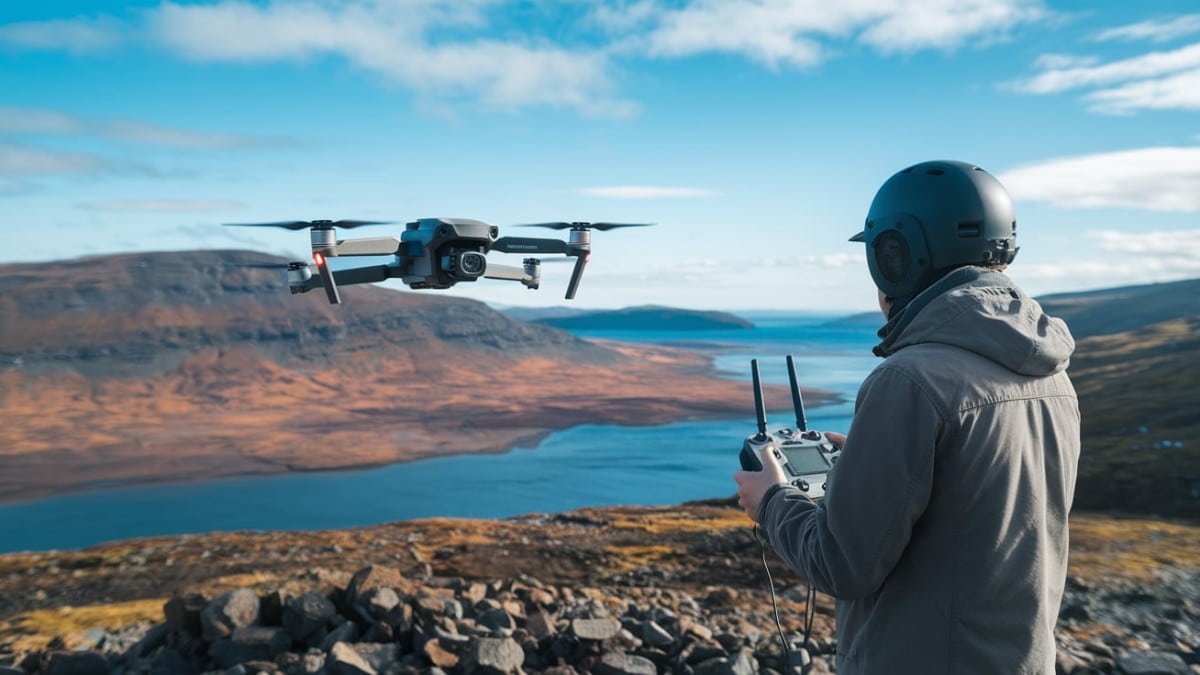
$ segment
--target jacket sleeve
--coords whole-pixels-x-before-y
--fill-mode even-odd
[[[760,507],[759,520],[774,550],[794,569],[804,574],[819,590],[840,599],[860,598],[877,590],[906,549],[914,524],[926,508],[931,492],[935,448],[944,428],[943,418],[934,402],[911,375],[881,364],[860,387],[854,418],[841,454],[830,474],[825,499],[815,504],[794,487],[783,486],[767,492]]]

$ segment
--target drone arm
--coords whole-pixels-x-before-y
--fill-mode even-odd
[[[397,237],[373,237],[371,238],[349,239],[337,242],[335,249],[331,256],[368,256],[395,255],[399,251],[401,243]]]
[[[337,285],[350,285],[362,283],[371,283],[383,281],[391,277],[393,268],[385,265],[367,267],[342,270],[331,272],[334,283],[335,293]],[[313,277],[293,286],[294,292],[304,292],[325,286],[324,280],[318,276]],[[322,266],[318,265],[319,272]]]
[[[575,263],[565,296],[565,299],[573,299],[580,282],[585,267],[591,254],[585,253],[581,255],[578,255]]]
[[[483,277],[491,279],[512,280],[519,281],[528,288],[537,288],[540,280],[538,276],[527,273],[525,269],[511,266],[488,264]]]
[[[554,239],[519,237],[502,237],[492,243],[491,250],[507,253],[537,254],[544,253],[566,253],[568,249],[568,243],[561,240]]]

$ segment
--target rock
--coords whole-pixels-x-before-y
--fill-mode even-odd
[[[398,644],[390,643],[374,643],[364,642],[350,645],[376,672],[385,672],[399,660],[401,655]]]
[[[212,642],[232,634],[235,629],[252,625],[258,621],[260,604],[257,594],[248,589],[239,589],[222,595],[205,606],[200,614],[202,634],[205,639]]]
[[[174,596],[164,604],[164,613],[168,630],[173,633],[180,632],[186,632],[192,635],[200,635],[202,629],[200,615],[203,608],[210,602],[210,598],[198,593],[193,593],[186,596]]]
[[[94,652],[70,652],[56,651],[49,654],[45,665],[41,671],[45,675],[109,675],[110,669],[108,662],[102,655]]]
[[[1180,656],[1174,653],[1150,651],[1125,651],[1118,654],[1116,660],[1118,666],[1124,671],[1125,675],[1190,675],[1190,669]]]
[[[237,664],[255,660],[272,660],[277,656],[288,651],[293,641],[284,629],[259,626],[249,626],[235,629],[230,637],[221,639],[213,643],[209,649],[209,657],[223,668],[229,668]]]
[[[658,647],[666,647],[674,643],[674,638],[670,633],[656,622],[652,620],[642,623],[641,638],[647,644]]]
[[[511,635],[516,626],[514,619],[507,611],[501,608],[487,610],[477,618],[478,625],[502,636],[506,636]]]
[[[328,633],[320,642],[317,646],[324,652],[329,653],[335,645],[340,642],[351,642],[357,638],[358,634],[357,624],[348,621],[332,629]]]
[[[527,617],[525,628],[535,640],[541,640],[554,634],[556,626],[554,617],[542,611],[535,611]]]
[[[472,674],[477,673],[481,675],[505,675],[516,672],[520,669],[525,657],[524,650],[512,638],[482,638],[472,643],[463,672]]]
[[[378,675],[377,671],[349,644],[344,642],[335,643],[326,658],[325,667],[333,675]]]
[[[694,675],[755,675],[758,671],[757,661],[745,651],[741,651],[731,656],[714,658],[701,662],[694,667]]]
[[[378,566],[370,566],[359,570],[354,574],[346,588],[345,595],[345,601],[347,605],[364,604],[368,594],[372,589],[382,587],[390,588],[405,595],[410,595],[414,582],[406,577],[399,570]]]
[[[658,669],[653,662],[647,658],[640,656],[614,651],[607,651],[602,656],[599,663],[592,669],[599,675],[656,675]]]
[[[1085,672],[1089,665],[1089,661],[1081,655],[1064,649],[1060,646],[1057,651],[1056,660],[1056,675],[1072,675]]]
[[[445,648],[441,643],[439,639],[434,639],[426,642],[422,650],[428,660],[435,666],[440,668],[451,669],[455,668],[459,663],[461,657],[455,652]]]
[[[571,627],[574,635],[581,639],[600,641],[606,640],[616,635],[622,629],[619,621],[609,618],[598,618],[594,619],[578,618],[571,621]]]
[[[314,592],[309,592],[297,597],[291,597],[286,600],[281,615],[281,624],[296,641],[302,641],[309,637],[313,632],[322,627],[336,614],[336,609],[333,603],[324,595]]]
[[[396,591],[388,587],[377,587],[372,589],[367,593],[366,602],[366,608],[371,615],[377,618],[381,618],[387,615],[390,610],[400,604],[400,599]]]

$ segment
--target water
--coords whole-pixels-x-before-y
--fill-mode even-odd
[[[582,507],[625,504],[662,505],[734,494],[736,487],[732,479],[743,437],[754,431],[753,398],[747,386],[745,418],[637,427],[587,424],[551,434],[535,447],[521,447],[502,454],[438,458],[372,469],[213,480],[204,482],[117,488],[0,506],[0,552],[79,548],[104,541],[154,535],[237,530],[280,530],[341,528],[433,516],[497,518],[530,513],[554,513]],[[868,353],[875,341],[872,329],[865,326],[826,325],[831,317],[816,315],[748,315],[757,328],[741,331],[634,333],[606,332],[579,333],[584,337],[701,345],[714,352],[714,364],[732,378],[749,379],[749,358],[759,358],[764,382],[787,383],[784,354],[793,352],[802,385],[839,391],[847,402],[808,410],[809,427],[842,431],[848,427],[854,391],[877,360]],[[789,409],[769,414],[773,426],[791,425],[794,416]]]

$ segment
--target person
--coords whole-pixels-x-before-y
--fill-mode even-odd
[[[1065,581],[1068,552],[1068,524],[1080,447],[1077,395],[1065,371],[1075,343],[1064,321],[1047,315],[1003,273],[1016,254],[1016,224],[1011,198],[999,181],[975,165],[952,161],[931,161],[910,166],[886,180],[871,203],[863,231],[850,240],[865,242],[868,267],[887,320],[873,353],[884,358],[860,386],[851,423],[821,501],[815,503],[787,482],[777,460],[767,452],[760,472],[735,472],[739,501],[779,556],[817,588],[836,599],[837,674],[1054,674],[1056,654],[1054,631]]]

